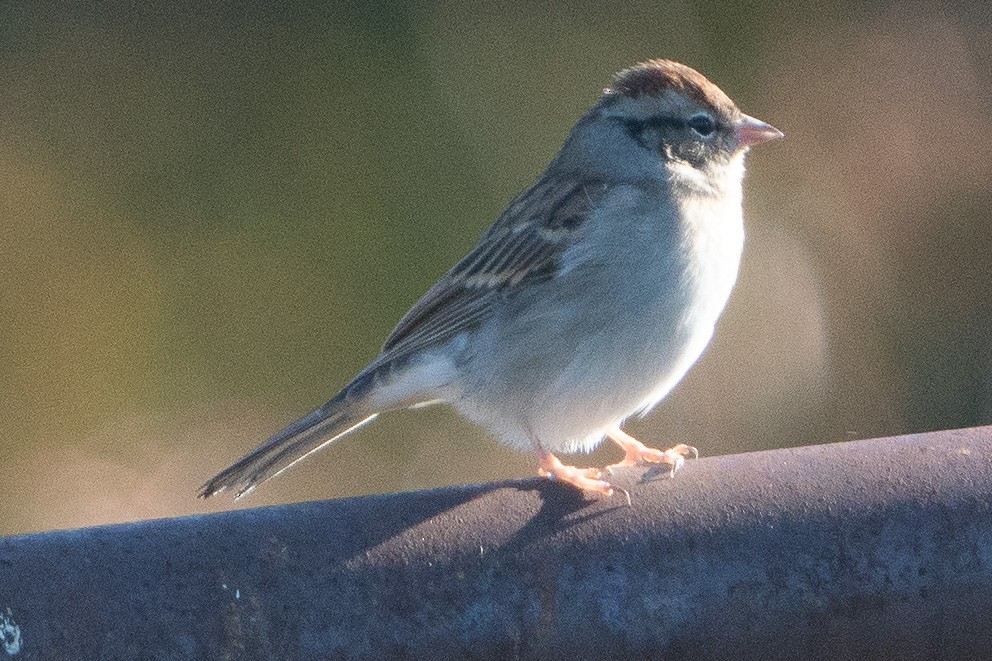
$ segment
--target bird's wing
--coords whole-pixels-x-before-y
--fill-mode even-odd
[[[374,419],[378,413],[361,396],[363,391],[406,359],[429,347],[438,345],[482,322],[497,301],[522,287],[551,277],[559,267],[563,253],[575,239],[575,234],[607,190],[603,183],[555,181],[545,178],[517,198],[482,238],[476,248],[435,284],[402,319],[388,339],[381,354],[331,401],[277,433],[265,443],[213,478],[201,488],[200,495],[206,497],[226,489],[234,489],[239,497],[308,455]]]
[[[372,366],[401,360],[431,346],[436,346],[477,325],[488,315],[497,301],[526,286],[549,278],[558,270],[563,253],[574,242],[575,234],[607,191],[604,182],[579,181],[545,177],[515,199],[501,216],[483,236],[475,249],[456,265],[429,290],[400,321],[387,340],[380,356]]]

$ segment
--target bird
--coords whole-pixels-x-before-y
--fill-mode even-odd
[[[647,446],[620,429],[626,418],[647,413],[673,389],[706,349],[736,282],[744,243],[742,200],[745,156],[751,147],[784,136],[777,128],[743,113],[719,87],[691,67],[666,59],[650,59],[618,72],[595,104],[577,122],[542,175],[507,206],[471,252],[440,278],[400,320],[375,358],[327,402],[283,429],[201,486],[198,496],[207,497],[229,489],[237,499],[306,457],[391,411],[447,404],[512,448],[536,453],[539,474],[591,495],[612,496],[617,490],[597,468],[565,464],[558,454],[590,451],[609,437],[625,454],[606,471],[642,463],[664,464],[673,475],[697,449],[682,443],[664,451]]]

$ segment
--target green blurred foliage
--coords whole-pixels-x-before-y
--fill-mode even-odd
[[[670,399],[631,429],[656,446],[686,441],[711,454],[992,422],[992,251],[989,183],[990,14],[982,4],[801,5],[713,0],[697,3],[410,2],[275,4],[6,3],[0,7],[0,442],[0,533],[204,511],[230,504],[191,498],[197,485],[286,422],[326,399],[373,356],[392,325],[426,288],[466,251],[511,197],[537,177],[579,115],[594,102],[612,72],[648,57],[678,58],[705,72],[751,113],[785,130],[788,139],[752,154],[747,192],[749,243],[740,285],[710,351]],[[533,459],[507,450],[449,412],[434,410],[393,415],[262,489],[246,505],[413,488],[531,474]],[[614,455],[604,449],[587,460],[601,463]]]

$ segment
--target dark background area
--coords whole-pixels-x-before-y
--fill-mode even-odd
[[[198,502],[193,493],[203,481],[292,419],[328,398],[374,355],[395,322],[428,286],[468,250],[511,198],[539,175],[575,121],[621,68],[654,56],[683,60],[717,82],[746,112],[776,125],[788,136],[751,154],[745,201],[748,240],[740,281],[710,350],[669,399],[628,429],[653,446],[691,443],[708,455],[992,423],[992,264],[989,109],[992,105],[992,8],[986,3],[851,3],[847,5],[718,2],[594,4],[410,2],[273,5],[230,3],[191,5],[4,3],[0,20],[0,534],[193,513],[232,506],[227,498]],[[239,507],[532,475],[535,459],[506,449],[446,409],[392,414],[255,492]],[[607,463],[619,453],[606,448],[578,462]]]

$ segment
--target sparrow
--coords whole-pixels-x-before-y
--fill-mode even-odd
[[[742,113],[724,92],[694,69],[673,61],[655,58],[619,72],[596,104],[580,118],[555,158],[533,185],[515,198],[466,257],[451,268],[401,319],[376,357],[328,402],[294,422],[208,481],[198,493],[202,498],[230,489],[237,499],[309,455],[391,411],[447,403],[510,447],[536,453],[539,474],[593,494],[612,495],[616,490],[597,469],[566,465],[557,454],[590,451],[607,437],[619,445],[625,457],[607,470],[648,462],[665,464],[673,475],[696,450],[684,443],[663,451],[646,446],[620,429],[627,417],[648,412],[672,390],[706,349],[736,281],[743,248],[742,187],[748,148],[784,135],[772,126]]]

